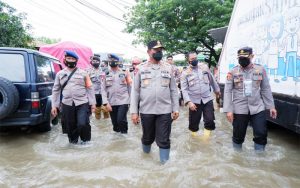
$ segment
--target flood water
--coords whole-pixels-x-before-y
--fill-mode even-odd
[[[25,131],[9,131],[1,134],[0,139],[0,187],[113,187],[182,187],[186,188],[211,187],[279,187],[300,187],[300,140],[299,136],[283,129],[273,128],[269,131],[268,144],[264,153],[255,153],[253,149],[252,131],[249,127],[242,153],[232,150],[231,138],[232,130],[231,125],[227,122],[224,114],[216,112],[216,128],[209,140],[204,140],[200,137],[192,137],[187,128],[187,109],[181,108],[180,118],[174,122],[171,137],[171,147],[170,160],[164,165],[160,165],[157,145],[153,144],[151,153],[147,155],[142,153],[140,140],[142,130],[140,126],[129,125],[129,133],[125,136],[113,133],[110,120],[96,120],[92,117],[92,141],[85,145],[72,145],[68,143],[67,136],[62,134],[60,125],[55,126],[51,132],[43,134]],[[200,127],[203,129],[203,122]]]

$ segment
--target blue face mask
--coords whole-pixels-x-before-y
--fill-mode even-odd
[[[194,60],[189,63],[193,66],[197,66],[198,64],[198,60]]]

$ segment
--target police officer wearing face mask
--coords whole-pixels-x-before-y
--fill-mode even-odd
[[[161,164],[163,164],[169,159],[171,126],[172,120],[176,120],[179,115],[178,111],[179,109],[177,88],[174,76],[172,73],[172,67],[167,63],[163,63],[161,60],[163,56],[162,51],[163,47],[159,41],[152,41],[148,43],[148,54],[150,58],[147,62],[140,64],[139,68],[135,76],[131,94],[131,99],[130,108],[131,118],[134,124],[138,124],[139,120],[139,115],[140,113],[143,131],[142,140],[141,138],[143,151],[146,153],[150,152],[152,143],[155,141],[159,147],[160,157]]]
[[[104,80],[105,73],[101,70],[100,65],[100,55],[94,54],[95,55],[90,58],[91,60],[90,64],[91,62],[92,67],[87,70],[88,73],[92,82],[95,94],[96,100],[95,118],[98,119],[102,118],[101,117],[101,108],[102,102],[101,89],[101,85],[103,78]]]
[[[189,52],[187,58],[188,58],[189,66],[181,75],[181,88],[183,96],[185,103],[189,108],[189,129],[192,133],[193,136],[198,136],[197,132],[199,129],[199,124],[203,113],[204,125],[204,137],[205,139],[209,136],[211,131],[215,129],[215,118],[214,114],[213,97],[211,91],[211,87],[212,87],[216,95],[220,95],[220,89],[213,76],[210,71],[209,67],[205,64],[197,60],[197,54],[194,52]]]
[[[96,102],[94,92],[90,78],[86,71],[80,69],[76,67],[79,57],[75,52],[69,51],[65,51],[65,57],[63,61],[66,66],[65,68],[57,73],[52,91],[52,108],[51,112],[54,117],[57,115],[57,110],[62,102],[62,110],[63,114],[64,122],[66,126],[69,140],[69,142],[75,144],[78,142],[78,138],[80,138],[82,142],[90,141],[91,137],[91,128],[89,124],[89,119],[90,111],[94,111]],[[62,101],[60,100],[62,97]]]
[[[127,134],[128,128],[127,114],[129,106],[130,100],[131,80],[129,72],[123,70],[118,66],[119,62],[119,57],[113,54],[109,54],[109,65],[111,68],[108,73],[104,78],[101,89],[102,93],[103,104],[107,107],[106,108],[110,113],[111,120],[113,125],[113,131],[122,133],[123,134]]]
[[[233,124],[233,135],[232,139],[234,148],[241,149],[245,137],[248,124],[250,122],[253,128],[253,132],[254,138],[253,138],[255,150],[263,151],[267,143],[266,110],[269,110],[271,118],[276,118],[277,114],[274,104],[273,98],[266,71],[262,65],[252,63],[253,55],[251,47],[244,47],[238,50],[238,57],[239,65],[235,66],[227,75],[227,79],[224,91],[224,104],[223,108],[227,115],[227,120]]]

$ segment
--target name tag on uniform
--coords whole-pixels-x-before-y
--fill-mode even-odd
[[[243,86],[244,93],[244,96],[248,97],[252,96],[252,80],[247,79],[243,81],[244,85],[243,83],[244,88]]]
[[[171,78],[171,75],[168,73],[161,73],[161,76],[164,78]]]
[[[262,74],[263,73],[253,73],[253,80],[257,81],[261,81],[263,79]]]
[[[121,74],[119,74],[119,78],[125,78],[125,74],[123,73]]]

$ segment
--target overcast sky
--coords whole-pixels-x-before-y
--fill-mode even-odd
[[[124,54],[126,58],[130,58],[134,56],[147,57],[146,48],[143,46],[133,47],[132,42],[135,36],[122,32],[125,28],[125,24],[123,21],[123,14],[128,11],[124,6],[131,6],[135,4],[135,0],[1,0],[4,2],[15,8],[20,12],[25,12],[28,20],[24,21],[32,26],[31,32],[34,37],[38,37],[59,38],[63,41],[69,40],[83,44],[92,48],[93,52],[111,52]],[[84,5],[94,5],[93,7],[89,8]]]

